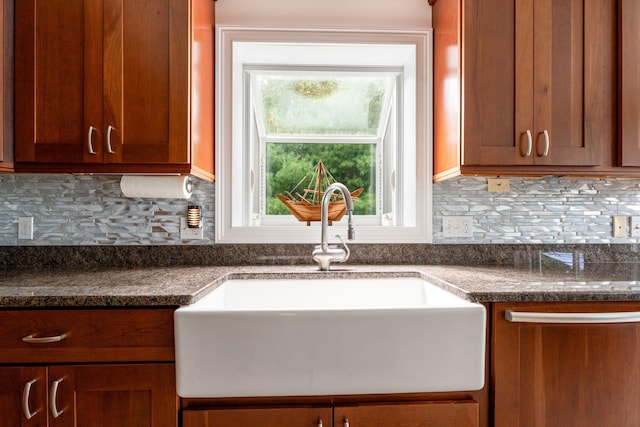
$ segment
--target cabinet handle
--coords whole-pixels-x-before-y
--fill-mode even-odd
[[[640,322],[640,312],[618,312],[596,313],[552,313],[530,312],[517,312],[510,310],[506,310],[505,315],[505,319],[511,322],[528,323],[551,323],[592,324],[615,323],[629,323]]]
[[[530,157],[532,153],[533,147],[533,139],[532,135],[531,130],[527,129],[525,133],[527,137],[527,150],[524,154],[523,157]]]
[[[349,427],[350,425],[349,423],[349,419],[345,417],[343,423],[343,427]]]
[[[92,136],[93,132],[97,130],[95,127],[89,125],[87,139],[87,143],[88,153],[92,155],[95,155],[96,153],[93,148],[92,143]]]
[[[550,139],[549,135],[548,130],[545,129],[542,133],[544,137],[544,143],[545,143],[543,151],[541,155],[543,157],[547,157],[549,152],[550,146]]]
[[[323,427],[323,423],[322,419],[319,419],[317,425],[317,427]]]
[[[116,152],[112,149],[111,140],[111,135],[113,131],[115,128],[114,127],[109,125],[108,128],[107,132],[106,145],[107,151],[109,154],[113,154]]]
[[[36,383],[37,379],[34,379],[27,382],[24,387],[23,392],[22,400],[23,412],[26,419],[29,420],[35,416],[39,411],[31,412],[29,405],[29,400],[31,388],[34,383]]]
[[[65,378],[60,378],[60,379],[53,381],[51,388],[50,397],[50,409],[51,413],[54,418],[58,418],[64,411],[64,409],[58,411],[57,406],[57,393],[59,385]]]
[[[28,343],[40,344],[47,343],[60,342],[66,338],[66,334],[64,333],[58,336],[36,337],[33,335],[28,335],[22,338],[22,341]]]

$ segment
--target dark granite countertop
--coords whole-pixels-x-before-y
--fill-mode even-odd
[[[130,307],[178,306],[193,303],[230,277],[241,278],[260,276],[287,278],[300,278],[313,276],[334,277],[422,276],[435,284],[472,301],[484,302],[517,301],[640,301],[640,264],[620,263],[586,264],[554,258],[551,262],[521,267],[497,266],[412,265],[337,265],[332,272],[319,272],[313,265],[273,266],[214,266],[158,267],[64,270],[52,270],[3,272],[0,282],[0,308],[115,306]]]

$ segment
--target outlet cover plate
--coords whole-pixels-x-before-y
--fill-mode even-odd
[[[613,237],[627,237],[627,216],[613,216]]]
[[[32,217],[19,217],[18,220],[18,239],[23,240],[33,240],[34,218]]]
[[[201,227],[197,228],[189,228],[187,224],[187,217],[180,217],[180,240],[203,240],[203,227],[201,221]]]
[[[510,191],[510,182],[508,178],[488,178],[488,192],[506,192]]]
[[[443,237],[473,237],[473,216],[443,216]]]

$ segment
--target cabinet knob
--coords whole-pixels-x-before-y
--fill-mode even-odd
[[[343,423],[343,427],[348,427],[350,426],[349,419],[345,417]]]

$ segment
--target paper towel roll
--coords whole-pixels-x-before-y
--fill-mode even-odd
[[[121,179],[121,189],[122,193],[125,197],[136,198],[163,198],[186,199],[190,198],[192,191],[192,185],[190,176],[153,176],[131,175],[124,175]]]

